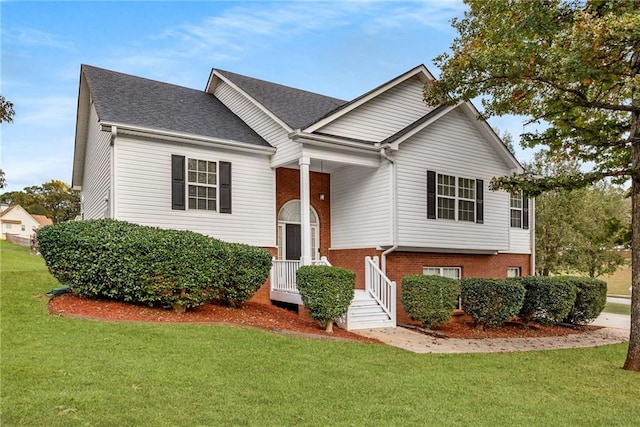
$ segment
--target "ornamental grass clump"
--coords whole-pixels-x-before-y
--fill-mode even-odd
[[[519,314],[520,319],[525,322],[534,321],[544,324],[553,324],[562,322],[569,313],[574,305],[576,298],[576,286],[568,281],[564,280],[560,277],[529,276],[519,279],[520,283],[525,287],[525,295],[522,307]]]
[[[576,325],[582,323],[587,323],[591,322],[597,318],[603,310],[606,303],[607,287],[606,282],[594,278],[569,276],[558,277],[559,280],[564,280],[576,287],[577,292],[573,306],[565,318],[564,322]]]
[[[261,274],[255,274],[255,270],[239,271],[247,266],[245,252],[253,254],[253,250],[236,248],[224,242],[190,231],[167,230],[107,219],[57,223],[39,230],[38,238],[42,255],[52,275],[78,295],[96,299],[101,298],[167,308],[173,307],[177,311],[183,311],[218,298],[232,305],[245,300],[252,289],[257,289],[255,282],[261,284],[265,281]],[[264,257],[260,255],[256,270],[264,271]],[[232,287],[237,286],[243,290],[222,292],[227,286]]]
[[[312,318],[319,322],[321,326],[325,327],[327,332],[333,332],[333,321],[347,311],[354,296],[355,282],[355,273],[343,268],[327,266],[302,266],[297,272],[296,282],[302,301],[309,311]]]
[[[454,279],[437,276],[413,275],[407,275],[402,278],[402,303],[409,317],[414,320],[420,321],[425,328],[428,328],[446,323],[450,320],[453,310],[457,307],[458,297],[460,293],[460,282]]]
[[[465,312],[472,317],[478,327],[485,327],[494,328],[500,326],[517,315],[522,307],[525,293],[524,287],[516,281],[508,280],[476,278],[470,278],[461,280],[461,287],[462,307]]]

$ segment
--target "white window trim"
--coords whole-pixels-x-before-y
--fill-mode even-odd
[[[452,175],[445,173],[436,172],[436,217],[438,220],[451,221],[458,221],[466,223],[476,223],[477,215],[477,211],[476,178],[454,175]],[[440,194],[439,191],[438,181],[440,176],[454,177],[454,196],[444,195]],[[440,198],[453,199],[454,201],[454,219],[440,217]],[[473,221],[459,219],[460,208],[459,201],[467,201],[473,203]],[[465,198],[459,196],[460,186],[460,180],[462,179],[470,180],[472,183],[472,190],[475,197],[472,199]]]
[[[523,215],[523,200],[522,193],[518,192],[517,197],[520,201],[520,207],[514,207],[512,203],[516,196],[510,192],[509,196],[509,220],[511,228],[522,228],[524,220]],[[512,216],[511,218],[512,211],[519,211],[520,225],[518,226],[513,225],[512,220]]]
[[[186,188],[186,210],[213,212],[219,213],[219,182],[220,178],[219,173],[219,160],[209,160],[201,158],[190,157],[186,157],[186,178],[185,182]],[[205,161],[208,163],[215,163],[216,167],[215,176],[216,174],[216,183],[215,185],[204,183],[193,182],[189,180],[189,160],[200,161]],[[205,209],[192,208],[188,205],[190,204],[189,186],[203,187],[215,189],[215,210]],[[209,197],[205,198],[208,206]],[[206,174],[210,173],[208,170]],[[196,198],[196,204],[198,199]]]
[[[522,271],[521,267],[508,267],[507,270],[507,278],[515,278],[523,276],[521,275]],[[510,274],[512,271],[517,273],[518,274],[514,276]]]

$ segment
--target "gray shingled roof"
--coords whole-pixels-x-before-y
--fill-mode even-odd
[[[86,79],[100,120],[137,126],[223,139],[269,147],[271,145],[261,137],[232,112],[220,101],[212,95],[202,91],[156,81],[116,72],[83,64],[81,70]]]
[[[302,129],[313,123],[330,112],[347,103],[347,101],[318,94],[237,74],[217,69],[215,70],[240,88],[287,124],[293,129]]]

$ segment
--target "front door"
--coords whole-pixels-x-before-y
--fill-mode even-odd
[[[301,224],[286,224],[286,233],[285,231],[286,238],[286,242],[285,246],[286,250],[286,260],[300,260],[301,256]]]

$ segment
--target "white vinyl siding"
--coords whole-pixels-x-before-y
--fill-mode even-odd
[[[90,108],[89,123],[87,135],[87,141],[82,190],[82,213],[84,219],[93,219],[111,217],[109,210],[111,184],[111,149],[110,142],[111,134],[100,130],[97,114],[94,105],[91,103]]]
[[[508,175],[510,171],[496,151],[477,129],[477,125],[459,111],[452,111],[411,138],[400,145],[396,156],[398,188],[398,237],[400,246],[493,251],[505,251],[509,249],[509,221],[508,216],[509,198],[507,193],[488,191],[488,184],[493,176]],[[433,170],[445,175],[456,176],[462,175],[484,180],[484,224],[465,221],[455,221],[427,219],[426,206],[426,170]]]
[[[336,249],[371,247],[392,244],[391,227],[390,185],[389,166],[383,163],[379,168],[371,168],[352,166],[345,166],[332,172],[331,177],[331,248]]]
[[[245,243],[263,247],[275,247],[275,172],[269,167],[269,156],[193,146],[120,137],[116,141],[116,215],[117,219],[164,228],[188,229],[227,241]],[[171,158],[173,154],[190,158],[232,162],[232,215],[205,210],[171,210]]]
[[[425,115],[432,109],[423,102],[423,84],[418,78],[414,77],[388,90],[318,130],[318,132],[351,138],[379,142],[394,134]]]
[[[270,144],[278,149],[272,157],[272,167],[280,166],[287,163],[292,160],[298,159],[301,152],[301,148],[300,144],[289,139],[287,130],[278,123],[246,97],[224,81],[220,81],[216,88],[214,94],[222,103],[241,119]]]

